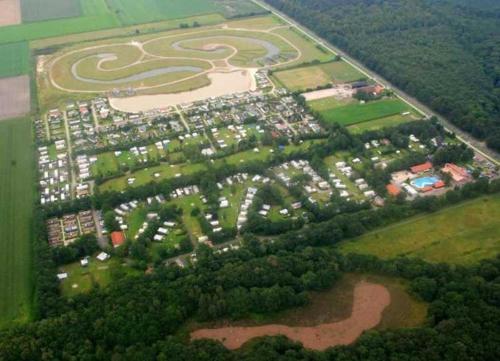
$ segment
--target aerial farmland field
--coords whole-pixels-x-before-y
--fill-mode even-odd
[[[22,16],[23,22],[33,22],[50,20],[54,19],[76,17],[81,16],[82,12],[80,4],[80,0],[21,0]]]
[[[21,75],[19,76],[4,78],[0,78],[0,121],[6,119],[23,116],[29,113],[31,105],[31,96],[30,83],[28,75]]]
[[[2,10],[0,13],[0,27],[12,25],[20,24],[22,20],[21,17],[21,9],[20,0],[7,0],[2,2]]]
[[[19,75],[26,74],[30,71],[31,62],[30,57],[30,52],[29,47],[27,42],[21,42],[17,43],[13,43],[0,45],[0,78],[7,77],[15,76]]]
[[[1,248],[0,257],[0,316],[0,326],[9,321],[16,319],[22,321],[27,321],[31,315],[32,277],[32,228],[35,176],[33,156],[33,150],[30,145],[31,135],[31,119],[14,119],[6,121],[0,121],[0,232],[0,244]]]

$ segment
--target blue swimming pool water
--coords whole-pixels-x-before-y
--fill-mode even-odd
[[[411,181],[411,184],[417,188],[423,188],[428,186],[432,186],[441,179],[437,178],[439,177],[420,177],[422,178],[413,179],[415,180]]]

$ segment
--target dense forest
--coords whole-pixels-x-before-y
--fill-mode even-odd
[[[481,140],[485,140],[489,147],[500,151],[500,6],[498,1],[492,0],[469,1],[465,0],[265,0],[270,4],[289,15],[362,62],[369,67],[446,117],[454,124]]]

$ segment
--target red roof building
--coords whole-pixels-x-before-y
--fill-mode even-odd
[[[395,185],[391,183],[386,186],[386,187],[388,194],[392,196],[396,196],[400,194],[401,193],[401,189]]]
[[[433,187],[437,189],[439,188],[443,188],[445,185],[445,183],[441,180],[437,181],[436,183],[434,183]]]
[[[125,236],[123,232],[119,231],[116,231],[111,233],[111,240],[114,247],[117,247],[122,245],[125,241]]]
[[[430,162],[425,162],[425,163],[413,166],[410,169],[412,173],[417,174],[425,172],[431,169],[432,169],[432,163]]]
[[[452,179],[456,182],[462,182],[469,179],[471,177],[470,176],[467,171],[463,168],[452,163],[446,163],[444,167],[443,166],[442,171],[451,175]]]

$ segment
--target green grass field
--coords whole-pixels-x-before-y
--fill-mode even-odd
[[[32,262],[31,258],[32,224],[32,209],[34,200],[35,170],[36,169],[33,158],[33,151],[30,146],[31,132],[31,124],[30,119],[17,119],[0,122],[0,248],[0,326],[11,320],[27,321],[31,315],[31,297],[32,285],[31,272]]]
[[[277,72],[274,73],[274,77],[284,86],[290,90],[293,91],[312,89],[332,83],[336,83],[336,84],[356,81],[365,77],[364,75],[348,64],[343,61],[336,61],[323,64],[296,68]]]
[[[457,264],[472,264],[482,259],[493,257],[500,252],[500,194],[477,199],[454,206],[435,213],[421,216],[372,232],[353,240],[344,242],[340,246],[341,251],[345,253],[353,253],[370,254],[385,259],[401,256],[419,257],[431,262],[447,262]]]
[[[410,106],[398,99],[382,99],[384,100],[373,101],[363,104],[355,103],[339,107],[335,107],[330,109],[325,109],[320,112],[326,122],[337,122],[345,126],[369,121],[394,115],[411,110]]]
[[[170,0],[166,1],[162,0],[145,0],[141,1],[129,0],[106,0],[109,7],[112,12],[116,12],[121,22],[125,25],[131,25],[173,19],[185,18],[197,15],[216,13],[220,13],[227,18],[234,17],[238,15],[264,13],[263,9],[252,2],[243,0]]]
[[[0,78],[4,77],[8,77],[26,74],[30,72],[30,54],[29,47],[27,42],[20,42],[16,43],[0,45]]]
[[[80,4],[80,0],[21,0],[22,20],[24,23],[31,22],[43,21],[62,18],[76,17],[81,16],[82,12]]]
[[[387,127],[391,127],[395,126],[415,120],[420,119],[416,112],[412,111],[411,114],[407,115],[398,114],[390,116],[372,120],[367,122],[363,122],[355,124],[348,126],[348,129],[353,133],[361,133],[367,131],[375,130]]]
[[[206,0],[171,0],[167,1],[155,0],[145,0],[141,1],[131,0],[106,0],[112,12],[116,12],[121,22],[125,25],[130,25],[179,18],[185,18],[190,16],[218,12],[218,7],[214,1]]]
[[[348,98],[338,99],[335,97],[326,97],[326,98],[315,100],[309,101],[308,104],[312,109],[319,112],[326,111],[343,106],[353,103],[357,103],[357,100],[353,98]]]

